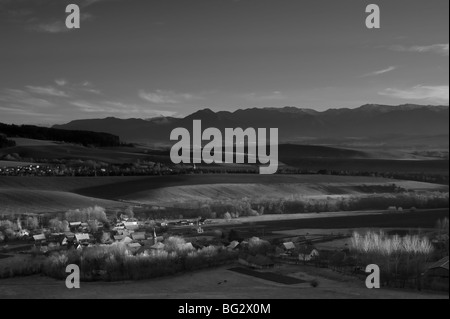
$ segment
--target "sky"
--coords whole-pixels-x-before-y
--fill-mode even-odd
[[[149,118],[159,116],[185,116],[200,109],[209,108],[215,111],[232,111],[244,108],[294,106],[322,111],[331,108],[354,108],[368,103],[396,105],[409,103],[433,105],[449,105],[449,0],[439,0],[235,0],[0,0],[0,122],[6,123],[47,125],[64,123],[77,119],[114,117],[121,118]],[[71,3],[79,5],[81,12],[81,28],[69,30],[65,27],[66,6]],[[381,29],[367,29],[365,7],[371,3],[379,5],[381,12]]]

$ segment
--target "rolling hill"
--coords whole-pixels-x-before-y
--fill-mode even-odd
[[[255,174],[248,175],[242,174],[219,174],[215,175],[194,175],[142,177],[104,177],[100,178],[90,177],[29,177],[25,178],[15,177],[0,177],[0,213],[20,213],[29,212],[38,213],[55,212],[98,205],[111,209],[133,205],[159,205],[170,207],[180,204],[184,207],[213,200],[239,200],[246,198],[251,200],[268,199],[274,200],[295,198],[299,196],[316,197],[368,194],[379,191],[384,192],[394,184],[401,188],[413,191],[419,191],[436,190],[448,192],[448,186],[371,177],[325,176],[321,175],[279,175],[267,176]]]

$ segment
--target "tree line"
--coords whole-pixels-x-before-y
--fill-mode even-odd
[[[22,126],[4,124],[0,123],[0,133],[2,133],[9,137],[16,137],[43,140],[47,140],[79,144],[86,146],[110,147],[121,146],[120,137],[111,134],[95,132],[67,130],[50,128],[28,125],[20,125]]]

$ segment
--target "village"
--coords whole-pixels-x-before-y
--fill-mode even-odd
[[[74,252],[80,257],[98,249],[113,256],[118,248],[128,258],[141,258],[157,259],[161,257],[177,260],[183,259],[183,268],[189,259],[193,259],[204,254],[207,258],[198,260],[194,266],[189,266],[188,270],[199,269],[227,265],[236,265],[231,270],[247,275],[286,284],[294,284],[301,281],[288,276],[281,276],[272,272],[284,266],[309,266],[321,269],[331,269],[341,274],[353,276],[362,280],[366,277],[365,266],[358,258],[358,254],[351,250],[350,244],[356,237],[349,232],[318,231],[314,234],[299,230],[290,232],[267,231],[254,225],[234,223],[229,220],[199,218],[191,219],[156,220],[137,218],[130,207],[114,215],[107,215],[102,207],[92,207],[87,209],[66,212],[63,218],[48,219],[29,216],[18,217],[14,222],[7,220],[0,221],[0,267],[2,261],[14,256],[28,256],[41,257],[51,261],[52,256],[65,256]],[[447,251],[447,256],[429,262],[425,273],[421,274],[429,282],[439,282],[439,289],[448,290],[448,284],[442,287],[442,282],[448,282],[448,233],[440,232],[432,239],[433,249],[443,252]],[[417,284],[417,279],[403,278],[395,279],[398,283],[403,282],[403,286],[412,287]],[[102,280],[107,274],[107,270],[101,268],[93,270],[96,280]]]
[[[99,219],[86,220],[81,216],[78,221],[71,221],[53,219],[40,221],[37,217],[19,217],[14,223],[10,221],[3,221],[0,225],[0,253],[9,253],[13,252],[24,254],[30,253],[47,255],[57,251],[74,249],[81,250],[91,247],[124,244],[132,255],[139,255],[149,251],[161,251],[165,249],[165,240],[177,236],[185,241],[183,249],[188,250],[196,250],[211,246],[234,251],[248,251],[250,246],[258,246],[258,255],[240,254],[239,259],[240,263],[253,268],[270,268],[275,264],[272,259],[286,260],[292,263],[313,261],[319,256],[319,252],[305,236],[290,237],[268,234],[260,238],[255,236],[244,238],[245,231],[237,231],[232,226],[228,225],[229,221],[221,222],[209,220],[204,218],[176,220],[140,220],[124,213],[118,214],[117,218],[107,219],[101,208],[95,207],[91,213]],[[73,220],[76,215],[83,216],[74,212],[69,212],[65,215]],[[346,237],[342,235],[326,236],[326,240]],[[46,227],[40,226],[46,223]]]

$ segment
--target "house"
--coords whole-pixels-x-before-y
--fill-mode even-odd
[[[121,230],[117,230],[118,235],[121,235],[131,237],[134,232],[134,230],[130,230],[125,229]]]
[[[114,231],[123,230],[125,229],[125,227],[123,223],[117,223],[113,229]]]
[[[294,243],[292,242],[285,242],[284,244],[283,242],[283,246],[282,244],[284,250],[290,252],[291,252],[296,249],[296,247]]]
[[[137,230],[139,227],[138,222],[125,222],[123,223],[125,228],[125,229],[130,230]]]
[[[34,235],[33,238],[35,242],[35,243],[40,244],[44,243],[46,241],[46,237],[45,234],[37,234],[39,235]]]
[[[162,243],[159,242],[154,245],[150,247],[153,250],[163,250],[165,247],[166,246]]]
[[[79,234],[75,234],[75,239],[77,243],[82,244],[88,244],[90,240],[90,238],[89,234],[83,233],[77,233]]]
[[[80,227],[82,223],[80,222],[72,222],[70,223],[69,224],[70,228],[76,228]]]
[[[64,232],[64,234],[67,238],[69,240],[74,240],[75,238],[75,234],[71,232]]]
[[[144,240],[146,239],[145,234],[145,232],[135,232],[131,234],[132,239],[136,241]]]
[[[125,237],[126,236],[120,235],[114,235],[114,240],[117,241],[122,241]]]
[[[126,244],[132,243],[134,241],[129,237],[127,236],[125,237],[120,241]]]
[[[136,254],[141,247],[142,247],[141,244],[137,243],[131,243],[129,244],[128,245],[128,249],[134,254]]]
[[[133,254],[137,255],[148,254],[149,247],[143,246],[142,246]]]
[[[237,241],[232,241],[228,247],[227,245],[227,249],[233,250],[237,248],[239,246],[239,242]]]
[[[23,237],[28,237],[30,235],[28,231],[24,229],[20,229],[18,233],[18,236],[22,238]]]
[[[320,255],[317,249],[316,249],[312,246],[305,246],[299,249],[299,260],[302,261],[310,261],[316,258]]]

